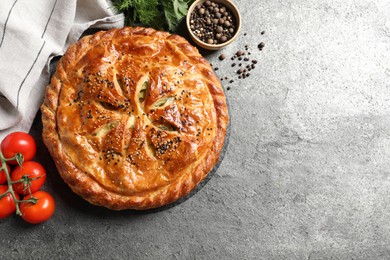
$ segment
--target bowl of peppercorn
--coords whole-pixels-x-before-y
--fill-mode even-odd
[[[189,7],[186,19],[187,27],[192,40],[199,46],[205,49],[212,50],[218,50],[228,45],[236,39],[241,28],[241,17],[236,5],[229,0],[197,0]]]

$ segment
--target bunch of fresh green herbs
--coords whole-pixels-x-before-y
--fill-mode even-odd
[[[114,10],[118,12],[123,12],[125,16],[125,25],[129,25],[133,26],[139,24],[145,26],[152,27],[156,29],[169,31],[171,32],[175,32],[180,21],[186,16],[189,6],[195,0],[112,0]]]

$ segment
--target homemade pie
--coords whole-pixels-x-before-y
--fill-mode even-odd
[[[58,63],[57,68],[46,91],[45,101],[42,106],[43,139],[54,160],[60,174],[73,191],[91,203],[113,209],[146,209],[159,207],[175,201],[189,193],[212,169],[218,161],[223,147],[229,117],[224,93],[220,82],[207,61],[199,54],[198,50],[181,37],[149,28],[135,27],[126,27],[107,31],[102,31],[90,36],[86,36],[70,47]]]

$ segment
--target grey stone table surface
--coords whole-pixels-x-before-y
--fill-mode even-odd
[[[92,206],[75,195],[61,180],[47,151],[41,145],[39,114],[31,131],[41,146],[37,157],[50,170],[45,188],[54,195],[58,208],[52,219],[40,225],[29,226],[16,216],[0,221],[0,259],[34,258],[49,259],[390,259],[390,1],[386,0],[300,0],[247,1],[235,0],[243,18],[243,27],[239,39],[223,50],[215,52],[203,52],[223,81],[230,107],[231,123],[229,143],[223,161],[208,183],[198,192],[185,202],[162,211],[145,214],[130,212],[115,212]],[[239,79],[230,59],[238,49],[245,50],[245,44],[251,54],[245,57],[259,61],[246,79]],[[261,52],[256,46],[263,40],[265,47]],[[222,61],[217,58],[223,52],[228,58]]]

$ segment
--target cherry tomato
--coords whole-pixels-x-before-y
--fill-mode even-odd
[[[1,170],[0,173],[0,185],[3,184],[5,184],[7,181],[6,175],[4,170]],[[8,170],[9,175],[10,173],[10,167],[7,163],[6,166]]]
[[[27,176],[30,180],[26,180],[29,182],[22,182],[16,183],[12,185],[14,190],[18,193],[23,195],[36,192],[41,188],[44,183],[46,179],[46,171],[42,165],[34,161],[26,161],[28,162],[23,162],[21,166],[16,166],[11,175],[11,180],[14,182],[23,179],[23,176]]]
[[[13,214],[16,210],[16,206],[11,194],[9,192],[9,194],[5,196],[0,199],[0,219],[6,218],[7,217]],[[0,186],[0,194],[4,194],[8,189],[8,186]],[[15,193],[16,198],[19,199],[19,195]]]
[[[35,156],[36,152],[36,145],[35,141],[32,136],[27,133],[23,132],[13,132],[5,137],[1,144],[1,150],[5,158],[10,158],[14,157],[16,153],[20,153],[24,156],[24,161],[30,161]],[[16,160],[12,160],[14,161],[9,161],[10,164],[17,164]]]
[[[25,196],[24,200],[30,199],[32,196],[39,200],[35,204],[31,202],[25,203],[20,203],[20,209],[22,214],[22,218],[27,222],[33,224],[37,224],[45,221],[49,219],[53,214],[55,210],[55,202],[52,196],[48,193],[44,191],[37,191],[31,195]]]

